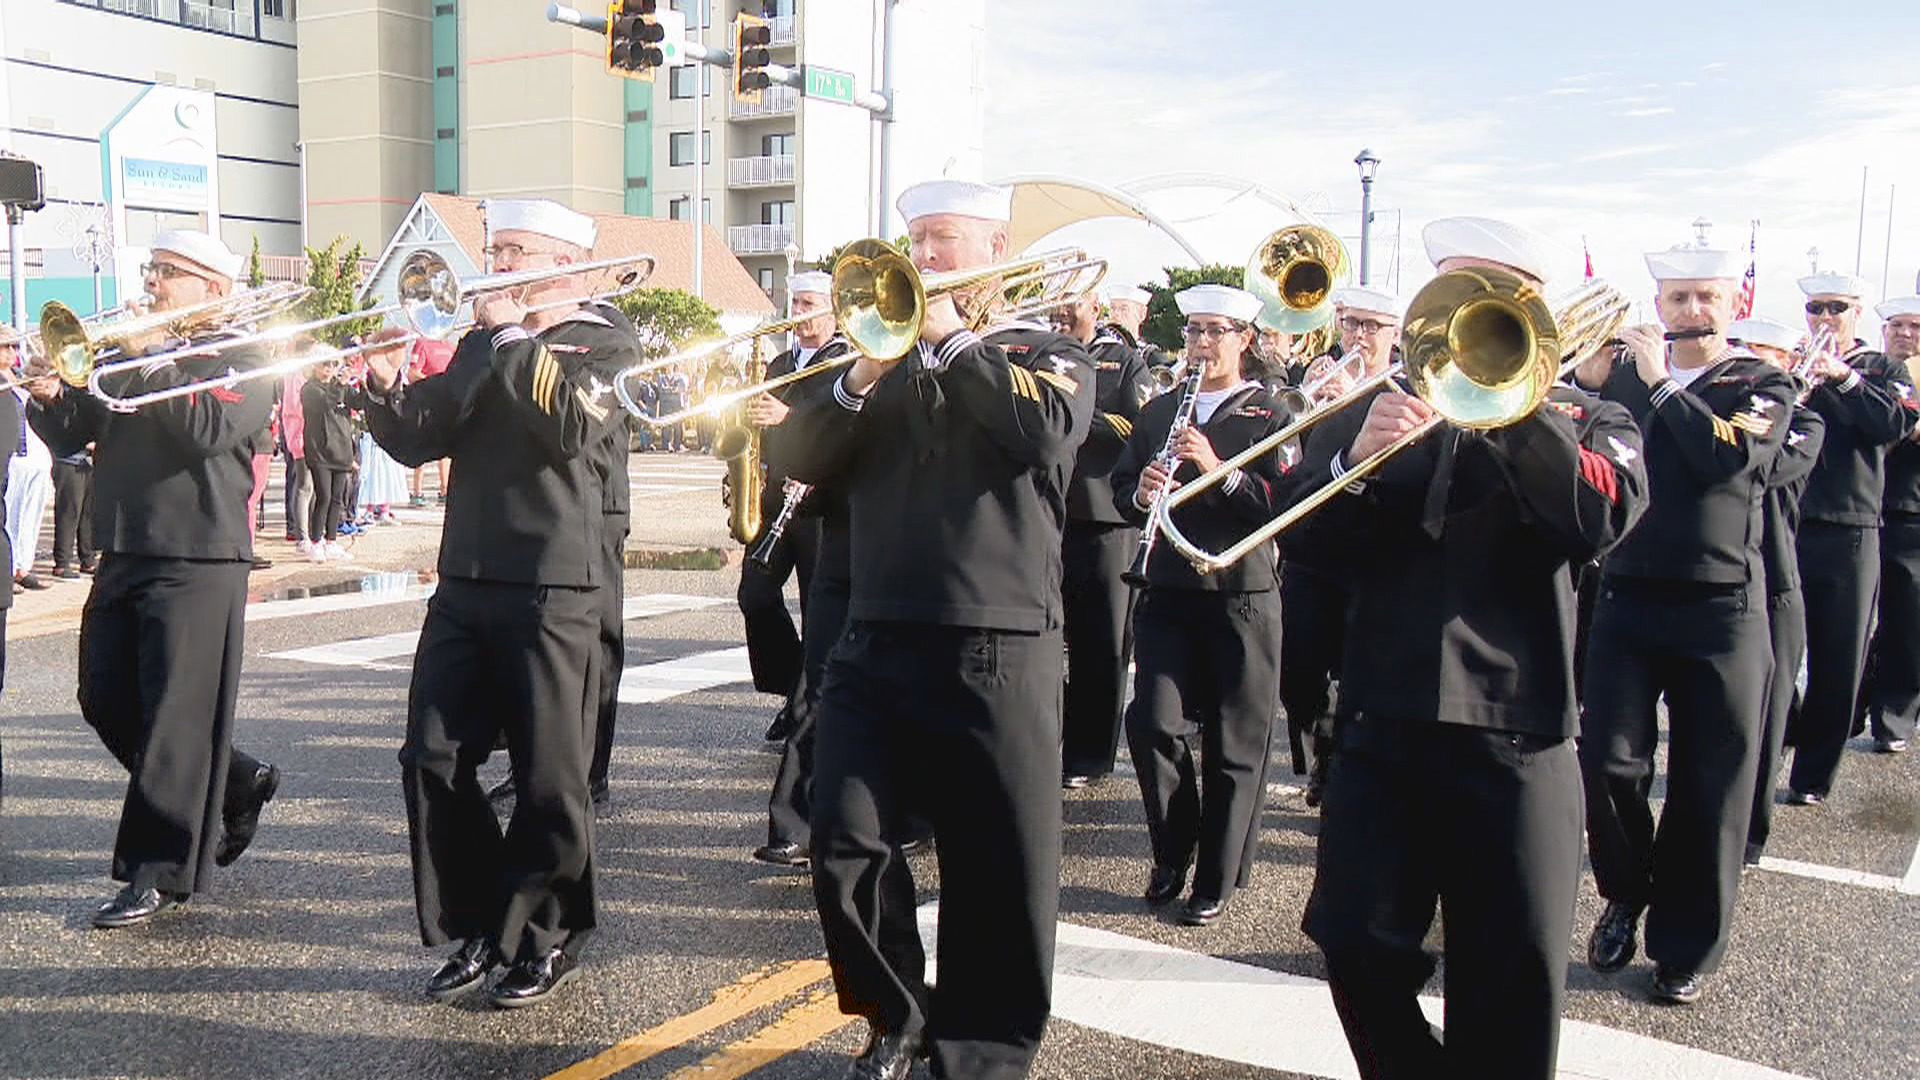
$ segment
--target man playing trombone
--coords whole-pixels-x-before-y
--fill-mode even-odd
[[[50,376],[32,382],[29,421],[55,454],[69,455],[92,443],[96,445],[95,537],[102,554],[81,621],[78,697],[82,715],[130,775],[113,857],[113,877],[126,886],[92,916],[103,929],[135,925],[203,890],[212,867],[234,862],[252,839],[262,807],[278,789],[278,770],[230,747],[243,650],[246,580],[252,564],[252,530],[246,501],[253,485],[251,442],[268,425],[272,388],[253,379],[225,386],[209,377],[255,366],[262,358],[257,347],[240,342],[199,357],[114,374],[107,389],[123,394],[204,382],[206,390],[129,410],[116,410]],[[174,231],[156,236],[142,277],[156,317],[232,295],[243,260],[206,232]],[[120,352],[134,358],[169,334],[161,330],[120,340]]]
[[[607,595],[620,581],[608,558],[610,458],[626,455],[624,418],[611,393],[612,380],[638,353],[633,327],[609,305],[571,303],[587,290],[567,268],[588,258],[597,232],[591,219],[544,200],[492,200],[488,206],[496,267],[503,271],[551,269],[552,276],[518,291],[484,292],[474,298],[477,327],[464,337],[444,374],[409,385],[399,379],[404,360],[397,349],[369,354],[368,423],[378,442],[405,465],[451,458],[460,481],[450,493],[438,564],[441,580],[428,608],[415,658],[401,761],[420,929],[426,945],[460,944],[426,984],[427,995],[443,1001],[476,989],[496,964],[511,965],[490,989],[494,1005],[512,1008],[540,1001],[575,973],[581,946],[596,923],[589,762],[603,653],[600,640]],[[509,750],[516,801],[504,834],[476,774],[502,732]]]
[[[1436,412],[1421,398],[1385,388],[1332,414],[1309,438],[1303,463],[1289,475],[1292,500],[1346,487],[1298,527],[1324,551],[1341,552],[1353,600],[1341,684],[1345,717],[1325,795],[1314,882],[1302,926],[1325,954],[1333,998],[1362,1078],[1554,1077],[1570,927],[1580,870],[1581,792],[1575,753],[1572,566],[1605,550],[1629,530],[1646,501],[1638,432],[1624,409],[1554,385],[1541,406],[1479,433],[1443,422],[1362,482],[1345,475],[1428,424]],[[1432,222],[1424,237],[1440,277],[1430,289],[1478,281],[1501,299],[1538,292],[1547,263],[1538,240],[1503,222],[1460,218]],[[1436,1038],[1417,1001],[1435,963],[1421,948],[1438,904],[1444,905],[1445,1040]],[[1411,304],[1406,324],[1451,325],[1455,310],[1428,310],[1425,290]],[[1558,374],[1559,350],[1535,349],[1527,359],[1529,378]],[[1461,349],[1497,351],[1509,342],[1495,334],[1486,342],[1459,340]],[[1556,329],[1528,319],[1534,339]]]
[[[899,361],[862,357],[837,378],[831,395],[807,400],[793,411],[796,479],[837,484],[849,498],[854,573],[848,627],[826,666],[815,750],[813,861],[815,897],[842,1010],[868,1018],[872,1034],[849,1076],[904,1080],[918,1055],[931,1054],[936,1075],[994,1080],[1026,1076],[1049,1016],[1060,851],[1061,531],[1069,472],[1090,424],[1095,381],[1080,344],[1032,323],[980,326],[1004,308],[998,277],[988,273],[930,296],[913,345]],[[919,271],[990,270],[1008,253],[1009,189],[941,179],[908,187],[898,199]],[[898,849],[900,823],[909,809],[924,812],[936,835],[942,889],[938,986],[927,990],[911,875]]]

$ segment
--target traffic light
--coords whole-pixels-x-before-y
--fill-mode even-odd
[[[607,24],[607,67],[609,72],[629,78],[652,80],[655,69],[665,61],[661,43],[665,37],[665,30],[657,19],[658,0],[616,0],[608,7]]]
[[[744,103],[759,104],[762,99],[762,92],[773,84],[766,68],[771,62],[770,46],[772,38],[771,25],[767,19],[743,13],[735,18],[733,50],[736,99]]]

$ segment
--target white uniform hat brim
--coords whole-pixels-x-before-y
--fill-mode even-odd
[[[788,279],[788,290],[790,294],[805,293],[823,295],[831,294],[832,278],[830,274],[818,270],[795,274]]]
[[[1358,311],[1377,315],[1399,321],[1403,314],[1403,304],[1397,296],[1377,289],[1353,286],[1336,289],[1331,293],[1331,301],[1338,307],[1351,311]]]
[[[1849,274],[1828,272],[1811,275],[1798,280],[1798,286],[1806,296],[1832,295],[1860,299],[1868,290],[1868,283],[1863,279]]]
[[[511,230],[529,232],[586,249],[592,249],[597,238],[597,227],[592,218],[569,209],[551,200],[537,199],[490,199],[484,204],[488,231],[498,232]]]
[[[1203,284],[1190,287],[1176,295],[1176,305],[1183,316],[1210,315],[1243,322],[1252,322],[1262,310],[1262,300],[1250,293],[1234,287],[1212,284]]]
[[[1647,253],[1645,259],[1650,274],[1656,281],[1679,280],[1735,280],[1744,275],[1743,253],[1730,251],[1689,247],[1681,247],[1666,251]]]
[[[169,230],[156,235],[149,245],[151,251],[168,253],[188,261],[210,272],[211,276],[224,279],[230,283],[239,278],[245,261],[219,240],[207,233],[195,230]]]
[[[920,218],[937,214],[947,214],[1005,223],[1010,219],[1013,193],[1011,189],[973,181],[940,179],[918,183],[903,190],[895,202],[903,219],[909,223]]]
[[[1450,258],[1467,258],[1484,260],[1512,268],[1541,281],[1550,279],[1555,261],[1553,249],[1543,238],[1529,230],[1495,219],[1476,217],[1453,217],[1435,220],[1425,227],[1422,234],[1427,255],[1435,266]]]
[[[1108,302],[1125,301],[1139,304],[1144,306],[1150,303],[1151,295],[1144,289],[1133,287],[1117,287],[1106,290],[1105,296]]]
[[[1890,299],[1876,306],[1875,311],[1884,320],[1905,316],[1920,317],[1920,295]]]
[[[1804,335],[1801,330],[1770,319],[1759,317],[1736,320],[1727,326],[1726,337],[1751,345],[1767,346],[1789,351],[1797,347]]]

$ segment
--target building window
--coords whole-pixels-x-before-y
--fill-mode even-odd
[[[264,16],[283,19],[291,18],[291,10],[294,0],[261,0],[261,11]]]
[[[670,79],[670,98],[676,100],[691,99],[694,95],[695,73],[696,68],[705,65],[682,65],[671,68]]]
[[[689,29],[700,29],[711,25],[712,9],[711,0],[672,0],[671,9],[688,14],[687,25]]]
[[[670,165],[675,166],[693,165],[693,132],[675,132],[669,134],[669,151]],[[703,131],[702,136],[702,164],[711,164],[711,131]]]
[[[262,39],[255,12],[282,20],[292,19],[293,0],[260,0],[259,6],[252,0],[57,0],[62,3],[189,28],[258,40]]]
[[[761,203],[761,223],[768,225],[792,225],[794,221],[794,200],[780,200]]]
[[[692,201],[690,196],[682,196],[669,200],[669,219],[676,221],[692,221]],[[703,220],[711,224],[714,220],[712,214],[711,199],[702,199]]]
[[[763,135],[761,141],[761,152],[763,156],[793,156],[797,136],[791,133],[781,134]]]
[[[774,270],[769,267],[762,267],[757,272],[758,281],[762,291],[771,297],[774,290]]]

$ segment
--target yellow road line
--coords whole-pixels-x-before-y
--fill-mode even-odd
[[[814,992],[804,1002],[790,1009],[769,1025],[711,1055],[700,1062],[672,1073],[666,1080],[736,1080],[795,1051],[805,1048],[859,1018],[840,1012],[834,992],[829,988]]]
[[[757,971],[715,992],[710,1004],[630,1037],[599,1054],[550,1075],[546,1080],[603,1080],[634,1065],[671,1050],[760,1009],[788,997],[830,976],[830,971],[824,959],[808,959]]]

